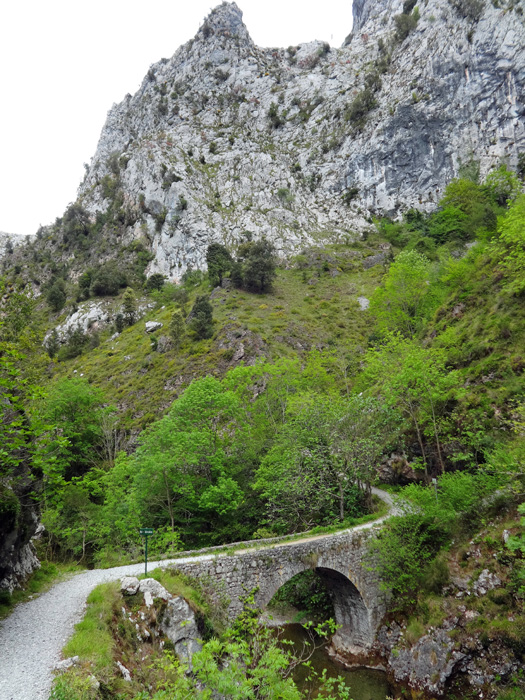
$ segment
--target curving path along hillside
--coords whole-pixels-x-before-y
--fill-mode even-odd
[[[140,575],[144,569],[144,564],[135,564],[108,569],[87,571],[55,585],[40,597],[19,605],[7,619],[0,623],[0,700],[48,700],[53,677],[53,670],[60,659],[61,649],[72,633],[75,625],[82,618],[87,597],[92,589],[102,583],[113,581],[127,575]],[[353,527],[347,531],[352,531],[376,527],[397,511],[392,498],[388,493],[374,488],[373,492],[389,505],[389,513],[374,521]],[[149,568],[200,561],[208,561],[222,554],[206,553],[149,563]],[[311,541],[333,536],[333,533],[326,535],[306,536],[299,540],[293,540],[294,545],[299,541]],[[293,542],[277,541],[261,548],[286,546]]]

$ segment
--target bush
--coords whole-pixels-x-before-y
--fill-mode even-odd
[[[56,329],[54,328],[45,344],[46,350],[50,358],[52,358],[56,355],[60,348],[59,336]]]
[[[367,87],[361,91],[347,107],[345,115],[346,120],[350,122],[361,129],[365,122],[367,114],[376,106],[376,102],[373,90],[369,87]]]
[[[116,296],[121,288],[127,285],[126,275],[121,271],[117,267],[114,263],[107,263],[100,268],[95,274],[91,286],[91,293],[96,296]]]
[[[381,581],[381,587],[386,590],[391,590],[393,594],[392,609],[401,609],[416,600],[417,592],[423,580],[428,566],[447,539],[447,532],[430,517],[420,513],[410,513],[401,517],[393,517],[377,539],[370,543],[371,558],[370,567],[378,573]]]
[[[89,298],[90,294],[90,289],[93,279],[93,270],[89,269],[82,274],[79,278],[78,283],[80,300],[84,300]]]
[[[67,300],[67,296],[64,281],[60,279],[55,281],[47,293],[46,300],[52,311],[57,312],[61,311],[64,307]]]
[[[519,180],[514,173],[507,169],[506,165],[503,165],[489,173],[485,180],[484,189],[495,203],[502,207],[506,206],[509,201],[513,201],[519,194],[521,189]]]
[[[394,17],[396,31],[395,32],[395,37],[399,42],[403,42],[411,32],[417,25],[419,18],[419,13],[416,7],[410,15],[402,13]]]
[[[277,104],[271,103],[268,113],[268,118],[270,122],[271,128],[276,129],[280,127],[285,123],[286,119],[286,111],[283,111],[280,115],[279,113]]]
[[[129,326],[133,325],[136,319],[137,305],[135,297],[132,289],[128,287],[125,292],[123,296],[122,314],[123,314],[125,322]]]
[[[125,324],[124,318],[123,314],[119,312],[116,316],[115,319],[115,330],[119,333],[120,333],[124,330]]]
[[[155,273],[149,277],[146,283],[146,291],[150,292],[154,290],[161,290],[164,285],[166,280],[165,276],[159,273]]]
[[[89,340],[88,336],[84,332],[80,326],[77,327],[68,331],[66,341],[64,345],[60,349],[57,356],[60,361],[71,359],[80,355],[83,351]]]
[[[183,286],[172,283],[165,283],[161,290],[153,290],[151,294],[152,297],[159,306],[165,305],[167,303],[174,302],[182,308],[188,303],[189,297],[187,289]]]

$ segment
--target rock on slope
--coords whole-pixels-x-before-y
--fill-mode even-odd
[[[496,8],[487,0],[428,0],[418,5],[419,21],[406,38],[395,38],[396,16],[403,12],[403,0],[354,0],[354,32],[340,50],[317,41],[286,49],[262,49],[253,44],[236,3],[224,3],[210,13],[193,40],[179,48],[170,60],[164,59],[152,66],[137,93],[111,108],[94,157],[79,191],[80,200],[92,215],[119,206],[124,227],[123,244],[138,238],[148,240],[155,257],[148,270],[176,279],[189,266],[202,266],[209,241],[237,244],[246,232],[270,237],[284,254],[315,240],[341,238],[364,228],[371,215],[382,212],[396,214],[403,208],[416,207],[431,210],[460,165],[474,158],[480,162],[482,175],[503,158],[514,166],[520,149],[524,149],[525,25],[520,5]],[[364,115],[356,108],[368,84],[369,90]]]

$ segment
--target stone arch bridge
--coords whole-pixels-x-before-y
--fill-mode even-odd
[[[218,583],[216,596],[226,594],[229,599],[228,615],[230,619],[236,616],[242,608],[241,597],[254,588],[258,588],[255,598],[258,605],[264,609],[279,588],[295,575],[306,570],[315,569],[324,581],[332,599],[338,630],[332,641],[336,650],[357,653],[365,651],[371,644],[386,609],[387,596],[380,588],[376,576],[366,568],[367,544],[370,538],[377,536],[377,522],[335,534],[279,543],[210,557],[200,557],[194,561],[174,562],[172,566],[183,573],[196,577],[206,575]]]

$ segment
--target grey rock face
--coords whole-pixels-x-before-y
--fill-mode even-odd
[[[184,659],[191,660],[192,655],[202,648],[200,637],[194,612],[184,598],[180,597],[176,597],[169,600],[161,625],[162,630],[174,645],[177,655]]]
[[[478,579],[473,586],[473,591],[476,596],[480,596],[485,595],[490,590],[497,588],[501,585],[501,581],[498,576],[489,572],[488,569],[484,569],[481,573]]]
[[[406,684],[411,688],[417,690],[423,690],[427,693],[441,695],[450,676],[460,667],[465,658],[465,654],[455,650],[453,641],[444,629],[432,629],[412,646],[403,646],[403,631],[395,622],[390,629],[381,628],[377,636],[377,646],[387,659],[388,667],[396,682]]]
[[[10,593],[23,585],[31,574],[41,566],[37,557],[32,541],[32,536],[37,532],[38,524],[37,514],[34,510],[34,505],[29,493],[29,489],[24,489],[24,482],[20,479],[20,484],[16,485],[21,502],[26,507],[22,509],[23,516],[19,522],[15,519],[11,521],[6,518],[0,529],[0,590],[6,590]],[[3,493],[3,498],[9,491]]]
[[[14,249],[18,246],[26,242],[34,239],[34,236],[27,236],[19,234],[0,232],[0,257],[9,256]]]
[[[394,16],[402,11],[402,0],[354,0],[354,30],[346,47],[328,50],[321,42],[310,42],[292,50],[256,48],[242,22],[242,13],[234,3],[224,3],[213,10],[195,37],[168,59],[153,65],[137,93],[111,109],[86,178],[79,191],[81,202],[93,215],[110,207],[100,181],[106,176],[115,177],[109,160],[113,153],[119,157],[119,184],[127,210],[135,214],[136,223],[127,226],[126,240],[147,239],[155,257],[147,269],[177,280],[188,266],[205,267],[205,249],[210,242],[239,243],[245,230],[272,239],[283,255],[319,240],[341,241],[369,227],[370,215],[384,213],[395,215],[413,206],[427,211],[434,208],[447,184],[472,157],[479,162],[482,177],[503,159],[514,167],[518,152],[525,149],[525,32],[523,15],[486,4],[478,22],[460,17],[447,0],[433,0],[419,4],[420,22],[404,41],[397,43],[364,126],[360,131],[348,118],[348,107],[363,89],[365,76],[376,67],[394,31]]]

